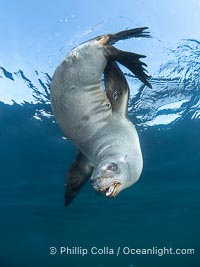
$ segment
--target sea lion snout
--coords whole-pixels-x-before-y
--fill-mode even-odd
[[[112,178],[110,177],[97,177],[99,178],[91,179],[93,187],[97,189],[98,190],[101,188],[105,188],[111,185]]]

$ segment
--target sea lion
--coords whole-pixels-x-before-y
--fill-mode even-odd
[[[68,173],[65,188],[65,205],[70,204],[90,176],[92,184],[95,191],[100,192],[110,198],[116,196],[119,192],[135,183],[139,179],[143,166],[143,162],[138,135],[134,126],[128,118],[127,110],[129,95],[129,87],[124,75],[120,69],[116,62],[120,63],[126,67],[147,86],[151,87],[146,72],[143,66],[147,65],[139,60],[146,56],[120,50],[112,46],[117,41],[134,37],[150,37],[149,33],[145,31],[147,27],[139,28],[122,31],[115,34],[108,34],[99,36],[88,41],[74,48],[65,58],[57,68],[53,76],[51,87],[51,99],[52,109],[58,124],[67,138],[71,140],[76,146],[79,152]],[[103,73],[106,92],[105,94],[101,81]]]

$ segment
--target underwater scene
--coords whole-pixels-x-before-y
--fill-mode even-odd
[[[168,266],[173,267],[200,267],[200,73],[200,37],[199,24],[200,4],[198,0],[185,1],[159,0],[144,1],[140,0],[82,1],[78,0],[70,1],[59,0],[55,2],[51,1],[15,1],[1,2],[0,17],[0,123],[0,200],[0,267],[71,267],[88,266],[107,267],[111,266],[128,267]],[[54,71],[70,50],[84,42],[102,34],[113,33],[139,27],[148,27],[150,38],[132,38],[115,43],[115,48],[147,56],[141,60],[148,66],[146,68],[152,88],[145,85],[126,68],[120,65],[130,87],[130,94],[128,104],[128,116],[136,128],[139,137],[143,160],[143,171],[137,183],[119,193],[116,197],[111,199],[96,194],[89,180],[69,206],[64,207],[64,187],[67,173],[77,153],[76,147],[62,132],[52,112],[50,96],[50,88]]]

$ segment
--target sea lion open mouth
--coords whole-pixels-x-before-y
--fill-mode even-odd
[[[100,192],[104,192],[106,195],[106,197],[111,198],[115,197],[119,192],[119,188],[120,190],[121,183],[117,182],[119,183],[114,183],[111,185],[103,189],[100,189]]]

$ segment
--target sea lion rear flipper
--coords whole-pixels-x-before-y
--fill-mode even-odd
[[[123,116],[127,116],[128,108],[129,91],[129,87],[125,77],[123,73],[115,62],[110,62],[106,67],[104,71],[104,81],[106,90],[106,94],[111,103],[112,107],[112,111],[117,113]]]
[[[114,34],[110,34],[109,36],[108,43],[109,45],[113,45],[116,42],[120,40],[123,40],[135,37],[135,38],[142,37],[151,37],[148,31],[144,31],[148,29],[148,27],[139,27],[141,28],[136,28],[122,31]]]
[[[152,88],[151,84],[148,81],[149,76],[145,73],[146,71],[147,70],[143,67],[148,65],[144,64],[146,63],[140,61],[140,58],[145,58],[146,56],[130,52],[123,51],[116,48],[112,46],[108,45],[106,48],[106,54],[108,61],[109,62],[116,61],[123,65],[127,68],[139,79],[147,86],[151,88]]]
[[[93,168],[90,163],[88,159],[79,151],[77,156],[74,162],[73,162],[67,175],[66,183],[65,188],[65,201],[64,205],[66,206],[70,204],[91,175],[93,170]]]

